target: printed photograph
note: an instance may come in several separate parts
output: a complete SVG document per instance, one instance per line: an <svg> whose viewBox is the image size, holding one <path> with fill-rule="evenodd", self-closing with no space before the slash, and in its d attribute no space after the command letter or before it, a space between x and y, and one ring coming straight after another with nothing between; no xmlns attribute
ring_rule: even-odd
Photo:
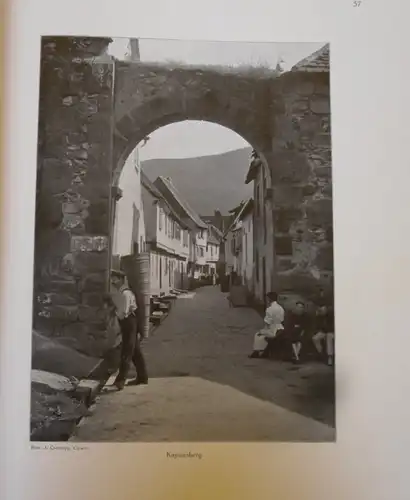
<svg viewBox="0 0 410 500"><path fill-rule="evenodd" d="M30 442L117 443L178 442L332 442L336 441L335 338L331 122L330 45L325 41L298 43L221 42L131 38L47 36L41 39L33 295Z"/></svg>

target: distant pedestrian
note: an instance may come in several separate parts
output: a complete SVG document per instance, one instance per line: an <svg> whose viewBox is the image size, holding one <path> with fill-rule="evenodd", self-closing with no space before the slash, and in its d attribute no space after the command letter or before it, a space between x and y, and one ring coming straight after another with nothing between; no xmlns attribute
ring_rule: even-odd
<svg viewBox="0 0 410 500"><path fill-rule="evenodd" d="M114 289L112 296L112 300L121 330L122 338L122 345L119 372L114 383L118 390L122 390L124 388L131 362L132 361L135 366L137 373L137 378L128 384L131 385L148 384L148 378L145 360L141 350L140 339L140 334L138 330L137 311L137 304L135 296L126 283L126 279L125 274L121 271L111 270L111 282Z"/></svg>
<svg viewBox="0 0 410 500"><path fill-rule="evenodd" d="M283 330L283 324L285 313L283 307L277 302L278 298L278 294L275 292L268 292L267 297L269 304L265 312L264 323L264 328L254 335L253 351L248 357L253 358L262 357L269 349L269 344L277 335L280 330Z"/></svg>
<svg viewBox="0 0 410 500"><path fill-rule="evenodd" d="M287 339L290 344L292 352L292 361L299 364L301 357L302 343L307 333L308 325L308 321L304 303L300 301L296 303L295 310L289 313L285 321L285 334Z"/></svg>

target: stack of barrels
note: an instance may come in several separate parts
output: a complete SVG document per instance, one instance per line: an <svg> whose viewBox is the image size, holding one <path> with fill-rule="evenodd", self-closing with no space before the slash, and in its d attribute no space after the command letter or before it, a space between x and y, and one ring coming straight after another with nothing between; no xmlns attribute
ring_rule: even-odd
<svg viewBox="0 0 410 500"><path fill-rule="evenodd" d="M138 305L138 318L140 331L141 335L148 337L150 326L150 253L141 253L136 255L130 255L122 257L121 262L121 267L127 277L129 285L136 297Z"/></svg>

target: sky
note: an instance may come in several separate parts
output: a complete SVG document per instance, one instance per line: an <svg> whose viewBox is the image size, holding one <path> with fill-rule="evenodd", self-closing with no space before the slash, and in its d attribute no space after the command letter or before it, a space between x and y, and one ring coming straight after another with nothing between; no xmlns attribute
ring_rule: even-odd
<svg viewBox="0 0 410 500"><path fill-rule="evenodd" d="M146 62L174 62L197 65L262 66L274 68L280 60L284 69L288 70L299 61L322 47L324 42L312 43L230 42L195 41L152 39L141 39L139 44L141 61ZM193 121L186 121L163 127L151 134L148 143L140 149L140 157L142 161L154 158L185 158L216 154L250 146L244 139L231 130L212 123ZM108 51L119 59L123 59L128 49L128 38L115 38Z"/></svg>

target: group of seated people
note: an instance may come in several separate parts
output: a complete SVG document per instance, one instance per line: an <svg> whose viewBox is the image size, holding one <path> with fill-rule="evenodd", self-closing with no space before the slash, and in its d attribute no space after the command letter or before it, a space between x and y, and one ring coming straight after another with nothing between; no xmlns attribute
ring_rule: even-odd
<svg viewBox="0 0 410 500"><path fill-rule="evenodd" d="M264 328L255 334L254 340L253 351L249 357L253 358L277 356L282 359L289 359L298 364L306 352L313 351L321 359L326 361L331 367L334 363L334 314L332 308L327 305L323 298L318 299L314 314L310 315L306 312L304 303L298 301L294 310L285 313L284 309L278 302L278 294L270 291L267 295L269 303L265 313Z"/></svg>

